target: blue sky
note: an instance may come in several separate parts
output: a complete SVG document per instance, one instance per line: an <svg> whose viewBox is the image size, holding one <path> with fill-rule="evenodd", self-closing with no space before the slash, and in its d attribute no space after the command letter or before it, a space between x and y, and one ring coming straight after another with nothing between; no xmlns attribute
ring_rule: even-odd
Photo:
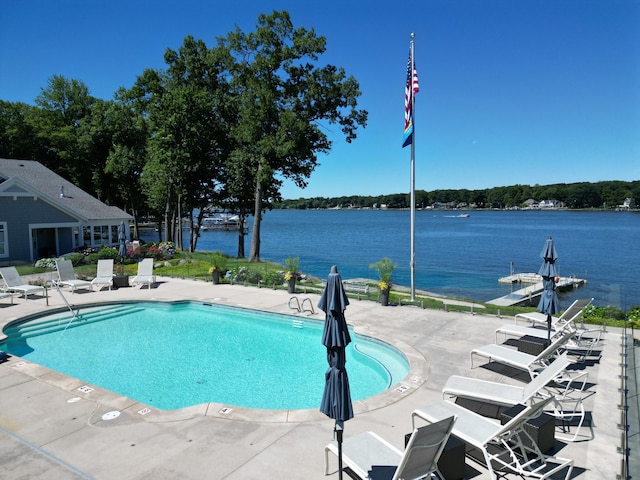
<svg viewBox="0 0 640 480"><path fill-rule="evenodd" d="M640 180L640 2L636 0L416 0L402 3L377 0L286 0L229 2L181 0L125 1L24 0L4 3L0 12L0 100L32 103L53 74L83 81L94 96L110 100L118 87L130 87L145 68L164 68L163 55L167 48L178 49L187 34L214 46L215 37L224 35L236 27L253 32L258 14L288 9L295 26L312 27L327 38L327 50L320 60L343 67L361 83L360 106L369 112L368 126L351 145L345 142L334 128L332 153L320 157L320 166L312 175L304 191L285 181L283 198L401 193L410 191L410 148L402 149L404 87L411 32L415 33L416 64L421 88L416 100L416 189L480 189L503 185Z"/></svg>

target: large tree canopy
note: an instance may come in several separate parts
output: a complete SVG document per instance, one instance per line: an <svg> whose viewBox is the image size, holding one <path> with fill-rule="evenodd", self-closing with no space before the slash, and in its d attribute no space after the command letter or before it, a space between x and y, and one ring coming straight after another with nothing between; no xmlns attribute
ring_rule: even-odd
<svg viewBox="0 0 640 480"><path fill-rule="evenodd" d="M287 11L259 15L256 31L246 34L238 28L219 40L219 47L228 49L228 70L238 116L232 135L240 154L233 157L251 167L237 170L249 175L243 180L253 182L254 216L250 261L260 261L260 228L262 211L271 200L279 199L280 176L293 180L297 185L303 187L317 165L317 154L329 152L331 145L322 124L339 124L347 141L351 142L356 136L357 127L366 125L367 111L357 109L357 99L360 94L358 82L341 68L330 65L318 66L313 64L325 50L326 39L305 28L294 28Z"/></svg>

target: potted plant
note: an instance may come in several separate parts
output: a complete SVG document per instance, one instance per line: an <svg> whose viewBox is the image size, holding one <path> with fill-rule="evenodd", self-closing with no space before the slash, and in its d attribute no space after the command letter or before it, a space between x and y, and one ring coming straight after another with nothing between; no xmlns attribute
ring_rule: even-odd
<svg viewBox="0 0 640 480"><path fill-rule="evenodd" d="M221 274L225 274L227 269L227 258L221 251L217 251L212 254L211 260L211 266L209 269L209 273L212 277L212 284L219 284Z"/></svg>
<svg viewBox="0 0 640 480"><path fill-rule="evenodd" d="M386 257L371 265L370 267L376 269L378 274L379 280L377 284L380 291L379 300L380 304L387 306L389 301L389 296L391 285L392 285L391 281L393 273L397 265L388 258Z"/></svg>
<svg viewBox="0 0 640 480"><path fill-rule="evenodd" d="M299 279L298 267L299 269L299 257L288 257L285 261L285 265L287 270L284 277L287 284L288 293L293 294L295 291L295 284L298 277Z"/></svg>

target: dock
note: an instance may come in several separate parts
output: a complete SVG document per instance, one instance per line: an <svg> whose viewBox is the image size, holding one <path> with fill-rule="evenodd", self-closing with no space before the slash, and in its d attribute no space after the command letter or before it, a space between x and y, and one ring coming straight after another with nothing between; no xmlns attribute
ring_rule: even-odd
<svg viewBox="0 0 640 480"><path fill-rule="evenodd" d="M540 296L544 289L541 275L533 273L517 273L498 279L499 283L506 284L526 284L528 285L509 294L486 302L487 303L500 306L514 306L527 304L531 304ZM556 285L556 290L565 290L569 288L576 288L587 283L586 279L582 279L571 276L569 277L560 277Z"/></svg>

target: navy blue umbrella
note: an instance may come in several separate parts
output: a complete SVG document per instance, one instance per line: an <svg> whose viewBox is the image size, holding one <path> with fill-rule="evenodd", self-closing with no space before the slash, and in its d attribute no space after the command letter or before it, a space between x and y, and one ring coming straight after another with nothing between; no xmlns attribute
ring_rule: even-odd
<svg viewBox="0 0 640 480"><path fill-rule="evenodd" d="M331 418L335 419L335 433L338 446L338 466L339 478L342 479L342 447L344 422L354 417L347 372L345 367L346 361L345 349L351 340L344 314L346 308L349 302L343 286L342 280L336 266L333 266L317 307L326 313L322 342L327 350L327 358L329 366L325 374L325 386L320 407L320 411Z"/></svg>
<svg viewBox="0 0 640 480"><path fill-rule="evenodd" d="M118 233L119 249L118 254L121 258L122 263L124 264L124 259L127 255L126 234L126 228L123 220L118 227Z"/></svg>
<svg viewBox="0 0 640 480"><path fill-rule="evenodd" d="M543 278L543 289L537 309L542 313L547 315L548 337L550 341L551 332L552 314L559 312L559 302L556 291L556 281L558 274L555 263L558 257L552 238L549 236L541 253L540 256L544 261L538 273Z"/></svg>

